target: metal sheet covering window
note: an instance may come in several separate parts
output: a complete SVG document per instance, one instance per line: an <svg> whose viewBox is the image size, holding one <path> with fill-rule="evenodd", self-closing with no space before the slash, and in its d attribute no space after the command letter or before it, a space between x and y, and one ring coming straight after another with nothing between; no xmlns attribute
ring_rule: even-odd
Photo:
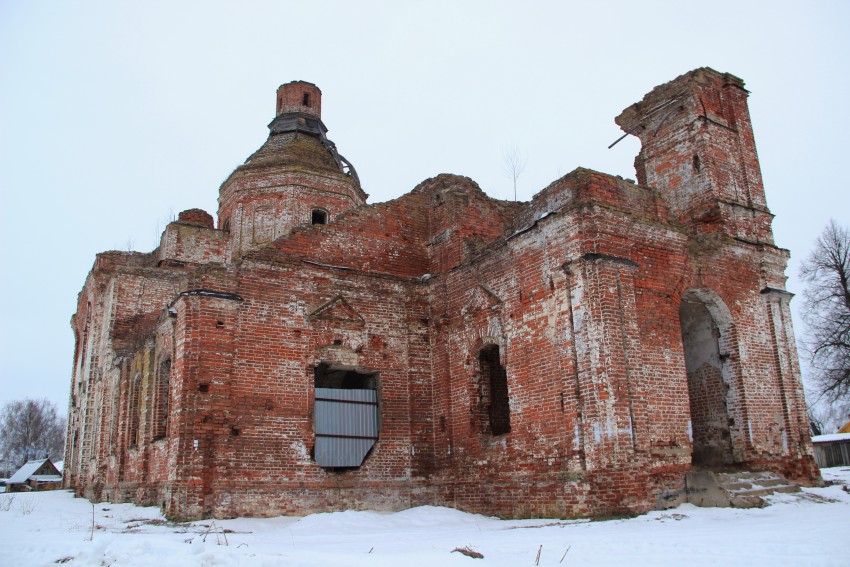
<svg viewBox="0 0 850 567"><path fill-rule="evenodd" d="M378 408L377 391L373 389L356 389L322 388L316 387L315 392L315 460L320 466L329 468L344 467L359 467L378 438Z"/></svg>

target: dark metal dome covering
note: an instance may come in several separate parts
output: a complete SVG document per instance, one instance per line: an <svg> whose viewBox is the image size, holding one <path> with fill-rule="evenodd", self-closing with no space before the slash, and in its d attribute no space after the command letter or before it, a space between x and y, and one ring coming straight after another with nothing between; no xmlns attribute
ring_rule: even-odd
<svg viewBox="0 0 850 567"><path fill-rule="evenodd" d="M299 131L322 137L326 135L327 129L320 119L305 113L297 112L286 112L278 115L268 126L272 135L282 133Z"/></svg>

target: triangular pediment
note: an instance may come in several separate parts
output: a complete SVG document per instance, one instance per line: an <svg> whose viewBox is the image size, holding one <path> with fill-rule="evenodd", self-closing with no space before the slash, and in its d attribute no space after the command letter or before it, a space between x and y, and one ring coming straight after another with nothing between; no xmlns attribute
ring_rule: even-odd
<svg viewBox="0 0 850 567"><path fill-rule="evenodd" d="M342 296L337 296L318 307L309 314L310 319L364 324L365 320Z"/></svg>
<svg viewBox="0 0 850 567"><path fill-rule="evenodd" d="M478 285L472 291L462 311L463 316L480 311L497 311L501 309L503 302L494 292L482 285Z"/></svg>

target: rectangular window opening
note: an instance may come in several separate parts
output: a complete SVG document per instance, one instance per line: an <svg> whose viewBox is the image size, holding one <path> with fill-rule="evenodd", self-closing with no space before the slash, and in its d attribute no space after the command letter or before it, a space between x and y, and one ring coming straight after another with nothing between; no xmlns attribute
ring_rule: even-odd
<svg viewBox="0 0 850 567"><path fill-rule="evenodd" d="M487 345L479 353L479 363L482 381L483 401L487 407L487 419L485 431L488 430L493 436L506 434L511 431L509 394L506 370L500 363L499 347L495 345Z"/></svg>

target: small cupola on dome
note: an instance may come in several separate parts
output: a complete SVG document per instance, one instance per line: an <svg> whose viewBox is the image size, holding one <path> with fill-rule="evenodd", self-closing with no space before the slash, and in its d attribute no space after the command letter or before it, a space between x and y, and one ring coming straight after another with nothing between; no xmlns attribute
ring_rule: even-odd
<svg viewBox="0 0 850 567"><path fill-rule="evenodd" d="M268 125L272 134L278 134L294 132L306 133L321 138L326 138L327 129L321 120L321 90L314 84L303 81L295 81L278 86L276 97L276 112L274 120Z"/></svg>
<svg viewBox="0 0 850 567"><path fill-rule="evenodd" d="M357 175L351 163L339 154L334 143L327 138L328 129L321 120L321 90L314 84L304 81L292 81L278 87L276 97L276 116L268 126L272 138L286 138L290 136L277 136L282 134L287 135L294 134L296 138L301 133L318 139L330 155L337 169L341 172L352 177L359 186ZM263 152L262 148L248 159L248 163Z"/></svg>
<svg viewBox="0 0 850 567"><path fill-rule="evenodd" d="M293 81L279 86L277 92L276 116L287 113L298 113L309 114L321 120L321 90L315 85L311 83L303 81Z"/></svg>

